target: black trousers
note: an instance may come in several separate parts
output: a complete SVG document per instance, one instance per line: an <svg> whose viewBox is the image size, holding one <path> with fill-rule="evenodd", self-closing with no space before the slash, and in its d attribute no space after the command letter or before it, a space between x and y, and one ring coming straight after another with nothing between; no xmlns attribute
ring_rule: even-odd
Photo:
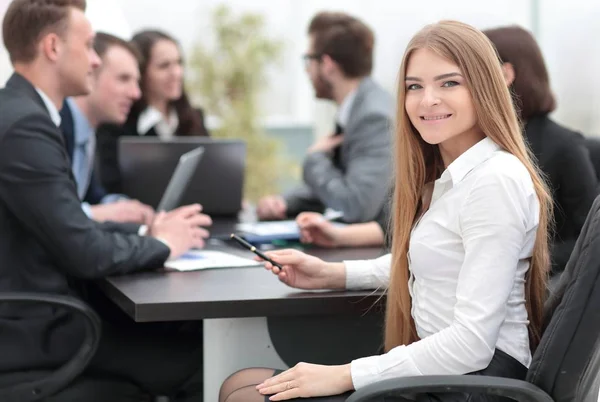
<svg viewBox="0 0 600 402"><path fill-rule="evenodd" d="M407 402L411 401L422 402L515 402L511 399L491 395L479 394L453 393L440 393L432 394L428 393L418 395L413 399L408 399L400 395L391 395L375 399L374 402ZM497 348L492 360L486 369L466 375L481 375L501 377L517 379L525 379L527 372L527 368L511 356ZM324 402L344 402L353 392L349 392L343 394L325 397L311 398L305 399L309 401ZM265 402L269 402L269 396L265 396ZM274 375L281 373L283 371L277 370Z"/></svg>
<svg viewBox="0 0 600 402"><path fill-rule="evenodd" d="M93 378L108 378L136 385L144 394L169 396L173 402L201 401L203 396L203 347L202 322L166 323L136 323L127 316L100 292L91 287L86 293L86 299L101 316L103 323L102 334L99 347L85 374ZM131 397L127 396L123 401L132 401ZM114 395L115 399L120 395Z"/></svg>

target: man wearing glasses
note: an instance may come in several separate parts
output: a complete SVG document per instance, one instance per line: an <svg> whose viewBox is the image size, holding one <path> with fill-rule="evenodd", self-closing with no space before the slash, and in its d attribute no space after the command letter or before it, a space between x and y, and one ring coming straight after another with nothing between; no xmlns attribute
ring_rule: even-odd
<svg viewBox="0 0 600 402"><path fill-rule="evenodd" d="M390 118L393 112L392 97L370 78L373 61L374 36L372 30L361 21L344 13L322 12L313 17L308 29L309 49L304 58L306 71L312 83L317 98L334 101L339 106L333 134L317 140L309 149L303 164L303 184L283 195L269 195L258 202L257 214L260 219L282 219L306 211L322 211L328 207L342 212L344 221L352 223L371 221L378 215L385 201L390 179Z"/></svg>

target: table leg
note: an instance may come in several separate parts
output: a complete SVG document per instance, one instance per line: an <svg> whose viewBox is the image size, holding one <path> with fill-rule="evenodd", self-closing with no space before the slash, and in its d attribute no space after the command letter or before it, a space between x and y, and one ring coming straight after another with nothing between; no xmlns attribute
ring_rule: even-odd
<svg viewBox="0 0 600 402"><path fill-rule="evenodd" d="M265 367L282 369L287 368L273 347L269 334L266 317L255 317L253 318L214 319L203 319L204 371L204 402L217 402L219 389L224 380L233 373L241 369L251 367Z"/></svg>

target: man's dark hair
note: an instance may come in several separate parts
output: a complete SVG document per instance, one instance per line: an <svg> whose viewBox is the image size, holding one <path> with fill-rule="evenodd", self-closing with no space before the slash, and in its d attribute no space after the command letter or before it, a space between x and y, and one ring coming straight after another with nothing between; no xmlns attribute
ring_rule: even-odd
<svg viewBox="0 0 600 402"><path fill-rule="evenodd" d="M373 63L374 34L368 26L358 19L347 14L339 12L321 12L314 16L309 25L308 34L313 36L313 57L328 55L339 65L345 75L350 78L356 78L370 75Z"/></svg>
<svg viewBox="0 0 600 402"><path fill-rule="evenodd" d="M37 49L37 44L44 35L51 33L62 35L66 32L71 8L75 8L85 12L86 6L86 0L13 0L6 11L3 21L3 41L12 62L20 62L27 63L35 60Z"/></svg>
<svg viewBox="0 0 600 402"><path fill-rule="evenodd" d="M101 32L97 32L94 41L94 49L100 58L103 58L108 50L112 47L119 47L123 48L133 55L138 63L141 57L138 49L129 42L118 37L107 33Z"/></svg>

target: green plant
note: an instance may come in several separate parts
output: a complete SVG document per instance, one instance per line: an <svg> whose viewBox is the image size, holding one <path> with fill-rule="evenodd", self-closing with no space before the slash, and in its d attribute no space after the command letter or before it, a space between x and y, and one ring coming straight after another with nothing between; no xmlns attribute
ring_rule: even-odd
<svg viewBox="0 0 600 402"><path fill-rule="evenodd" d="M219 123L218 128L211 131L213 136L219 138L240 138L246 141L248 154L244 194L247 200L255 201L262 196L279 192L278 181L294 169L283 159L281 144L276 140L267 136L261 125L262 115L259 106L260 95L268 85L267 69L277 63L281 54L283 42L267 37L263 16L257 14L247 13L236 15L225 4L215 8L211 16L213 43L210 47L205 41L196 43L192 50L189 61L187 87L194 99L198 99L209 115L216 117Z"/></svg>

